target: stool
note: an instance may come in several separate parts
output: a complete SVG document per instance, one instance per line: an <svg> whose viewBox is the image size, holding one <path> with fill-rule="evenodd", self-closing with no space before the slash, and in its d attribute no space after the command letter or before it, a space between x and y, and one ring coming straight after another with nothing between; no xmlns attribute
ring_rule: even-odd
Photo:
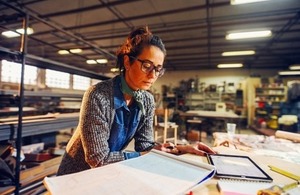
<svg viewBox="0 0 300 195"><path fill-rule="evenodd" d="M200 133L199 137L199 141L201 141L202 127L201 129L202 120L198 118L194 118L192 119L188 119L186 122L187 134L189 130L189 127L193 125L198 127L198 129L197 129Z"/></svg>

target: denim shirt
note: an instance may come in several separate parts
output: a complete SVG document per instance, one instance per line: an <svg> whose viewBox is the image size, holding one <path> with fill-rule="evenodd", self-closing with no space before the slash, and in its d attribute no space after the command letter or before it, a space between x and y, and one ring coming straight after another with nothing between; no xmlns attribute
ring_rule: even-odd
<svg viewBox="0 0 300 195"><path fill-rule="evenodd" d="M141 111L135 100L128 108L125 101L124 96L121 90L121 83L119 78L114 87L114 103L115 115L113 124L111 129L111 133L108 141L110 150L111 152L124 150L129 143L132 139L136 131L140 118ZM132 158L140 156L140 152L124 152L125 159Z"/></svg>
<svg viewBox="0 0 300 195"><path fill-rule="evenodd" d="M58 170L57 175L64 175L106 165L139 156L139 152L148 151L152 149L154 145L153 128L153 120L155 104L153 95L146 91L143 91L143 103L146 113L142 114L137 104L133 104L127 108L120 85L120 76L115 77L101 82L89 87L84 94L81 108L79 122L75 132L69 141L64 155ZM125 149L132 139L134 139L134 150L137 152L126 152ZM116 126L112 127L115 122Z"/></svg>

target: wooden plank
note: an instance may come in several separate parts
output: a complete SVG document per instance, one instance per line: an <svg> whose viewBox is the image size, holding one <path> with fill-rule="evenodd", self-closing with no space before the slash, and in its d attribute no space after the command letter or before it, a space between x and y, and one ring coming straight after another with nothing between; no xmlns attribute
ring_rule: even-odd
<svg viewBox="0 0 300 195"><path fill-rule="evenodd" d="M57 171L62 158L62 156L57 156L59 157L56 157L47 161L41 163L40 162L38 166L30 168L26 170L21 171L20 176L21 189L34 183L34 182L41 181L47 176L55 175ZM0 193L1 195L5 195L12 194L14 191L15 187L13 186L9 186L5 187L1 187L0 189Z"/></svg>
<svg viewBox="0 0 300 195"><path fill-rule="evenodd" d="M50 113L45 115L28 116L23 117L22 119L23 123L25 121L31 121L31 122L33 121L45 119L50 119L48 118L52 119L55 118L60 114L58 113L53 113L55 114ZM18 121L18 117L8 117L10 118L0 119L0 123L3 124L10 124L11 121L13 123Z"/></svg>

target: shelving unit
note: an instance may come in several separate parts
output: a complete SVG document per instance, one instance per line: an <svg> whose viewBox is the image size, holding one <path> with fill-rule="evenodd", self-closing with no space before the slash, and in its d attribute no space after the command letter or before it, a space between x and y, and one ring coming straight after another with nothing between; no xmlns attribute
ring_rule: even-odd
<svg viewBox="0 0 300 195"><path fill-rule="evenodd" d="M238 107L242 107L242 101L239 101L239 99L237 99L236 93L222 93L221 100L222 103L223 101L226 105L226 108L229 110L234 110Z"/></svg>
<svg viewBox="0 0 300 195"><path fill-rule="evenodd" d="M299 125L296 124L292 125L283 125L279 122L283 115L295 115L299 117L299 102L296 101L292 102L288 100L289 91L290 87L288 83L291 79L287 78L278 80L277 78L266 78L255 77L247 79L247 91L246 97L248 112L248 124L250 128L260 133L267 135L273 135L275 131L274 130L280 129L286 131L299 131Z"/></svg>
<svg viewBox="0 0 300 195"><path fill-rule="evenodd" d="M44 111L58 111L54 109L66 109L66 107L60 107L62 102L67 106L70 101L79 103L81 102L82 94L76 96L76 94L58 94L50 93L42 94L36 91L25 91L24 82L24 71L25 63L31 65L41 68L56 70L87 77L103 80L109 79L110 78L96 73L88 71L69 65L62 63L44 59L40 57L34 56L27 53L27 31L25 30L24 34L21 38L20 52L0 47L0 52L5 59L20 63L21 72L20 81L18 85L18 91L0 91L0 101L4 101L6 103L0 105L0 142L8 142L14 140L16 151L15 176L14 180L15 186L1 187L0 194L13 193L17 195L22 191L28 188L27 185L31 185L35 186L38 178L41 180L46 176L55 175L61 158L57 158L54 164L46 162L36 166L37 169L21 170L21 149L24 137L32 137L38 135L47 134L67 128L72 128L77 126L78 120L78 113L73 113L63 114L55 117L38 119L34 117L30 120L24 120L25 114L30 116L44 114ZM28 27L29 16L25 11L5 3L5 6L12 8L22 20L24 30ZM40 107L35 107L31 105L38 102L41 103ZM78 112L79 108L73 109L73 108L68 111ZM45 170L45 164L51 164ZM25 110L24 108L30 108L29 110ZM51 106L46 108L44 105Z"/></svg>
<svg viewBox="0 0 300 195"><path fill-rule="evenodd" d="M284 87L264 87L260 88L256 88L256 98L259 98L263 100L264 101L272 102L273 103L285 101L286 97L286 88Z"/></svg>
<svg viewBox="0 0 300 195"><path fill-rule="evenodd" d="M203 93L188 93L185 97L185 105L189 107L190 110L204 110L204 104L205 98Z"/></svg>
<svg viewBox="0 0 300 195"><path fill-rule="evenodd" d="M74 128L77 126L79 117L79 113L67 113L63 114L54 114L42 115L34 117L29 117L27 118L32 118L27 120L23 119L22 137L36 136L59 131L60 130L68 128ZM7 118L5 119L0 119L0 141L4 141L9 139L11 135L10 136L12 127L14 132L18 127L17 118ZM16 138L16 135L13 135L14 138Z"/></svg>
<svg viewBox="0 0 300 195"><path fill-rule="evenodd" d="M223 101L221 99L222 93L220 92L204 92L204 110L213 111L216 109L216 103Z"/></svg>
<svg viewBox="0 0 300 195"><path fill-rule="evenodd" d="M60 93L48 91L24 91L24 101L23 108L27 108L27 110L24 110L24 115L28 116L29 115L39 115L58 112L62 113L79 112L80 107L83 95L83 92L79 93ZM19 98L18 91L14 90L0 90L0 119L6 117L10 117L18 114L18 109L17 107L19 103Z"/></svg>
<svg viewBox="0 0 300 195"><path fill-rule="evenodd" d="M280 114L280 104L286 101L286 88L282 86L283 87L259 87L255 89L255 114L256 122L262 123L260 122L265 121L267 121L271 119L271 117L277 118Z"/></svg>
<svg viewBox="0 0 300 195"><path fill-rule="evenodd" d="M216 106L216 103L220 102L224 102L226 105L227 109L234 110L235 103L236 99L236 97L235 93L217 92L204 92L198 93L194 92L196 93L188 93L186 96L186 106L187 106L192 110L215 110Z"/></svg>

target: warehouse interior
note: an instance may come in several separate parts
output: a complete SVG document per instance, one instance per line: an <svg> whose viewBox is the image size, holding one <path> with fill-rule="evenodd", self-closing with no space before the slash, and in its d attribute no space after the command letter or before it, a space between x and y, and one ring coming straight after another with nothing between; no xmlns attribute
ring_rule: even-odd
<svg viewBox="0 0 300 195"><path fill-rule="evenodd" d="M155 97L157 109L166 109L170 112L169 120L177 125L176 141L180 144L202 141L213 146L213 132L226 132L226 123L231 122L236 123L238 133L274 136L277 129L300 134L300 97L299 92L300 72L300 0L273 0L244 4L234 4L235 0L164 0L64 0L16 0L10 1L0 0L0 135L1 157L7 157L7 149L12 146L25 151L25 162L14 161L19 167L15 173L22 186L10 185L0 188L0 194L42 194L45 190L41 180L46 176L54 175L67 142L77 127L82 97L88 86L114 77L119 74L115 53L130 31L137 27L148 26L153 33L161 37L167 49L167 54L164 64L167 72L152 86L151 91ZM260 31L268 36L242 39L230 39L229 33L243 33L250 31ZM193 111L226 112L231 114L225 116L192 116ZM201 125L186 123L189 119L201 121ZM247 51L240 55L231 55L227 52ZM26 152L33 149L42 149L42 153ZM236 67L225 68L228 63ZM13 37L4 33L12 31Z"/></svg>

